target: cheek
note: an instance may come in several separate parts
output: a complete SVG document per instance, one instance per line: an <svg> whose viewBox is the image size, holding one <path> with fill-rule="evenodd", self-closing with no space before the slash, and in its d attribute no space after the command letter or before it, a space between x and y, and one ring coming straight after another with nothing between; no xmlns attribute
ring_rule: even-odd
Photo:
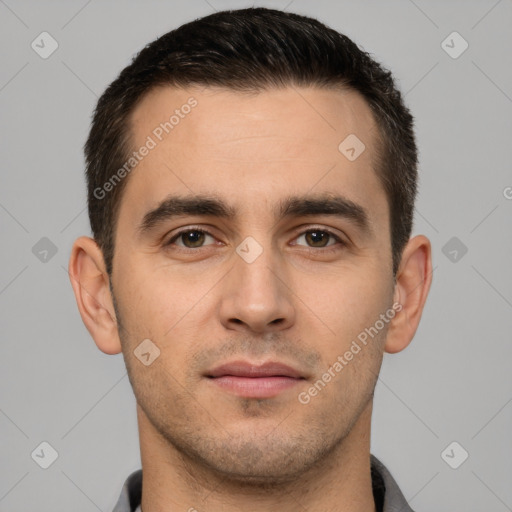
<svg viewBox="0 0 512 512"><path fill-rule="evenodd" d="M150 257L139 258L120 268L120 275L129 276L120 284L116 293L124 307L123 321L132 337L150 338L163 347L167 346L176 337L180 338L183 333L190 334L201 327L201 319L212 317L205 310L212 305L209 297L216 282L221 278L222 274L212 269L203 271L197 270L185 272L181 269L168 264L155 266L147 264ZM180 350L179 346L172 349Z"/></svg>
<svg viewBox="0 0 512 512"><path fill-rule="evenodd" d="M366 265L358 267L353 265L325 275L303 276L297 281L297 295L307 306L310 310L309 316L316 316L324 325L326 333L335 339L341 344L348 342L362 330L367 327L374 324L380 314L386 311L392 296L392 289L389 285L390 278L375 266Z"/></svg>
<svg viewBox="0 0 512 512"><path fill-rule="evenodd" d="M353 276L324 288L324 293L315 295L315 309L323 324L330 328L322 331L326 334L320 338L314 328L309 330L312 343L318 343L317 348L321 355L322 365L321 374L316 377L327 383L329 390L325 393L319 393L326 404L330 402L336 403L335 411L351 410L358 407L369 398L373 391L382 361L383 349L388 323L382 323L380 315L389 310L392 297L387 288L383 286L382 275L380 280L368 273L367 280L357 279Z"/></svg>

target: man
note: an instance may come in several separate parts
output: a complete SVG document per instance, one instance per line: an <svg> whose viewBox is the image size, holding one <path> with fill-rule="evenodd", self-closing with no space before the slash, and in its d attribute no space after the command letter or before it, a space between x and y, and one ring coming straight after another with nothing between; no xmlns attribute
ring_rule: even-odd
<svg viewBox="0 0 512 512"><path fill-rule="evenodd" d="M98 102L86 147L89 212L94 239L81 236L73 246L69 270L81 317L100 350L111 355L122 351L137 402L142 469L129 477L114 511L321 511L354 512L411 510L388 470L369 452L373 394L384 352L395 353L405 349L415 334L431 282L431 248L424 235L410 238L417 176L417 157L412 118L388 72L344 36L309 18L261 8L217 13L177 28L148 45L108 88Z"/></svg>

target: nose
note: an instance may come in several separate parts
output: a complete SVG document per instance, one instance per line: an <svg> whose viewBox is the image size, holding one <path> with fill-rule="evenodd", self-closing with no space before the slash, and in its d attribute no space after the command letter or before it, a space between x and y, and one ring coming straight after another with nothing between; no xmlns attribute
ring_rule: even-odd
<svg viewBox="0 0 512 512"><path fill-rule="evenodd" d="M234 266L223 281L220 309L220 315L221 321L225 328L232 330L262 334L266 332L274 332L286 329L293 325L296 314L291 283L283 265L279 266L279 255L273 256L270 249L266 249L256 260L249 263L237 255Z"/></svg>

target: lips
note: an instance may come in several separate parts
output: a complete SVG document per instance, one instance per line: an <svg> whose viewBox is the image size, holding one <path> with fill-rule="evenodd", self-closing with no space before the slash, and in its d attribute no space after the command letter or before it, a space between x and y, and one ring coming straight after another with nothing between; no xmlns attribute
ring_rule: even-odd
<svg viewBox="0 0 512 512"><path fill-rule="evenodd" d="M260 365L253 364L245 361L237 361L221 365L210 371L205 375L216 387L228 392L244 398L272 398L287 390L296 386L305 378L299 371L287 365L276 362L270 362Z"/></svg>
<svg viewBox="0 0 512 512"><path fill-rule="evenodd" d="M299 371L282 363L274 362L269 362L259 366L248 362L241 361L237 361L222 365L207 373L207 376L213 378L228 376L251 378L278 377L287 377L297 379L304 378Z"/></svg>

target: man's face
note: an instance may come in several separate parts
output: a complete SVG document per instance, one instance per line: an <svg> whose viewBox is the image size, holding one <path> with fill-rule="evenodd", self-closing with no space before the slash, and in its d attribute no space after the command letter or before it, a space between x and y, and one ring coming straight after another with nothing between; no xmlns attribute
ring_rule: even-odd
<svg viewBox="0 0 512 512"><path fill-rule="evenodd" d="M355 92L286 88L251 95L222 90L176 89L158 88L145 97L133 113L134 149L146 144L149 135L157 144L130 174L121 202L116 234L112 279L124 356L136 398L145 419L143 429L151 429L183 454L221 472L243 480L288 479L318 462L326 453L339 447L357 421L368 421L372 395L381 362L387 323L348 359L343 357L360 335L392 307L394 293L388 206L384 190L375 173L377 128L367 103ZM187 199L209 199L210 209L182 201L179 215L147 214L172 196ZM193 96L198 103L159 142L154 130ZM161 351L152 364L144 365L133 352L147 338ZM352 133L366 146L361 155L352 138L348 147L337 148ZM281 363L295 370L295 374L270 366L259 368L266 363ZM340 355L346 363L332 369ZM225 216L213 202L225 205Z"/></svg>

